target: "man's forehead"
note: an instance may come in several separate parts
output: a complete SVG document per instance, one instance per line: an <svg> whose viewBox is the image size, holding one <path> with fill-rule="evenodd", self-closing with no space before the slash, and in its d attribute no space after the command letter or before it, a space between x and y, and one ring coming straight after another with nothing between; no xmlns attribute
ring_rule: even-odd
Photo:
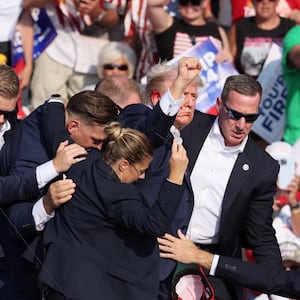
<svg viewBox="0 0 300 300"><path fill-rule="evenodd" d="M0 110L3 111L7 111L9 112L14 110L16 106L17 100L17 98L13 98L11 99L5 98L2 96L0 96Z"/></svg>

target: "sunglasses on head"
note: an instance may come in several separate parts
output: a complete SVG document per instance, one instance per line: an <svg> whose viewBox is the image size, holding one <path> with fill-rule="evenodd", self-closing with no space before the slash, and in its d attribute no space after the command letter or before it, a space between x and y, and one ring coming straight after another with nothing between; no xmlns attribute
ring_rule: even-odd
<svg viewBox="0 0 300 300"><path fill-rule="evenodd" d="M259 114L260 113L252 114L244 114L240 112L234 110L227 107L227 106L223 101L223 105L227 112L228 117L233 120L238 120L244 117L246 122L248 123L252 123L258 118Z"/></svg>
<svg viewBox="0 0 300 300"><path fill-rule="evenodd" d="M128 69L128 65L124 64L104 64L103 67L104 70L112 70L116 68L121 71L127 71Z"/></svg>
<svg viewBox="0 0 300 300"><path fill-rule="evenodd" d="M182 6L187 6L189 3L194 6L199 6L202 0L178 0L178 3Z"/></svg>
<svg viewBox="0 0 300 300"><path fill-rule="evenodd" d="M7 119L15 116L16 113L14 109L14 111L6 111L0 110L0 116L3 115L5 119Z"/></svg>

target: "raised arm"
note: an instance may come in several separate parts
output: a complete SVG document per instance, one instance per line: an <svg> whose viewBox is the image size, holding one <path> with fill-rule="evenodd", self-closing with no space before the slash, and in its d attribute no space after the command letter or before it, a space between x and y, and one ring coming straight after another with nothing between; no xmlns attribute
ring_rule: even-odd
<svg viewBox="0 0 300 300"><path fill-rule="evenodd" d="M173 17L171 16L165 11L164 6L169 3L169 0L148 0L147 3L147 10L149 19L152 25L152 26L154 33L160 33L164 31L168 28L173 24Z"/></svg>
<svg viewBox="0 0 300 300"><path fill-rule="evenodd" d="M137 105L129 105L124 108L119 116L119 120L122 126L134 128L146 134L151 141L152 145L156 147L164 143L169 134L169 131L174 122L176 115L179 110L183 100L183 95L186 88L199 74L202 67L198 58L183 57L178 64L178 74L169 90L163 95L158 103L154 106L153 111L142 104L138 104L139 109L136 109Z"/></svg>
<svg viewBox="0 0 300 300"><path fill-rule="evenodd" d="M18 22L17 26L19 30L22 42L25 64L24 68L19 75L21 89L27 86L28 86L32 74L33 64L33 60L32 58L33 50L34 30L33 23L29 9L24 9Z"/></svg>

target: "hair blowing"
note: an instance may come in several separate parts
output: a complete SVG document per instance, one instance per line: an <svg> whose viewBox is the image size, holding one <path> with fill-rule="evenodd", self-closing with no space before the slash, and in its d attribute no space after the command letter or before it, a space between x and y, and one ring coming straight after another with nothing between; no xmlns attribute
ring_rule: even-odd
<svg viewBox="0 0 300 300"><path fill-rule="evenodd" d="M11 66L5 65L0 64L0 95L4 98L10 99L17 98L19 95L19 81L18 77Z"/></svg>
<svg viewBox="0 0 300 300"><path fill-rule="evenodd" d="M222 100L226 102L227 101L229 97L229 93L232 91L236 91L240 94L248 96L254 96L258 93L261 98L262 94L262 87L260 83L256 80L250 76L245 74L240 74L238 75L233 75L228 77L225 82L221 95Z"/></svg>
<svg viewBox="0 0 300 300"><path fill-rule="evenodd" d="M141 161L147 157L153 157L153 149L151 144L148 138L144 134L137 130L129 128L122 128L119 122L113 122L107 126L103 129L108 136L107 140L103 148L102 153L103 160L109 164L112 164L122 158L127 160L131 164L136 163Z"/></svg>
<svg viewBox="0 0 300 300"><path fill-rule="evenodd" d="M100 125L106 125L115 120L120 112L119 107L108 97L102 93L97 91L83 91L78 93L71 97L68 103L66 108L69 114L73 114L79 117L83 120L88 124L96 123Z"/></svg>

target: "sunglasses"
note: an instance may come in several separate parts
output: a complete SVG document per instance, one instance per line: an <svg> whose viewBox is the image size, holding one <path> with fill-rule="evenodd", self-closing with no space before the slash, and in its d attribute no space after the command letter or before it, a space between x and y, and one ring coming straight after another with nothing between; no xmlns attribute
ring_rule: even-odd
<svg viewBox="0 0 300 300"><path fill-rule="evenodd" d="M225 103L223 101L223 105L227 112L228 117L233 120L238 120L244 117L246 122L248 123L252 123L258 118L259 114L260 113L252 114L244 114L240 112L234 110L227 107Z"/></svg>
<svg viewBox="0 0 300 300"><path fill-rule="evenodd" d="M16 112L15 110L10 112L11 111L6 111L0 110L0 115L3 115L5 119L8 119L15 116Z"/></svg>
<svg viewBox="0 0 300 300"><path fill-rule="evenodd" d="M127 71L128 69L128 65L124 64L104 64L103 67L104 70L112 70L116 68L121 71Z"/></svg>
<svg viewBox="0 0 300 300"><path fill-rule="evenodd" d="M199 6L202 0L178 0L178 3L182 6L187 6L189 3L194 6Z"/></svg>

